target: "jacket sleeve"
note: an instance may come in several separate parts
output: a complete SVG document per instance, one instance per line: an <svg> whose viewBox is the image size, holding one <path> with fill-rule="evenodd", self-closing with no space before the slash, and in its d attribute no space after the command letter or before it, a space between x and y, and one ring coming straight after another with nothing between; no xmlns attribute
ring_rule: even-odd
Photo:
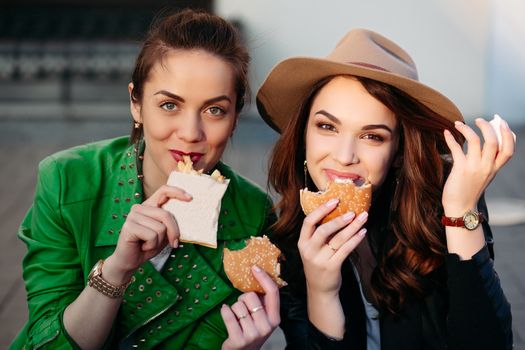
<svg viewBox="0 0 525 350"><path fill-rule="evenodd" d="M26 349L47 348L59 349L64 348L79 348L70 338L63 327L62 316L66 307L75 300L83 288L83 276L76 244L72 234L68 230L67 225L63 222L60 211L61 175L57 168L56 162L51 158L47 158L40 165L38 181L33 205L20 227L17 235L27 245L27 252L23 261L23 275L26 287L29 312L29 318L28 323L15 342L17 344L24 343Z"/></svg>
<svg viewBox="0 0 525 350"><path fill-rule="evenodd" d="M512 322L510 306L501 288L500 281L493 264L492 235L488 222L484 222L483 227L487 244L469 260L462 262L456 254L449 254L445 260L448 277L449 303L448 326L449 348L454 349L465 349L469 348L482 349L512 349ZM488 218L485 202L482 196L478 209Z"/></svg>

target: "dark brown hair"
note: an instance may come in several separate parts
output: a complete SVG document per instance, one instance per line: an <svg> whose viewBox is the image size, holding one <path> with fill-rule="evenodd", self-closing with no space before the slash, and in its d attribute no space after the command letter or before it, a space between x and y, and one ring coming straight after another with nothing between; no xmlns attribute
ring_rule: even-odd
<svg viewBox="0 0 525 350"><path fill-rule="evenodd" d="M372 275L371 287L375 305L383 312L398 313L409 298L422 298L425 293L425 276L436 270L443 262L446 249L444 230L440 222L442 210L441 197L442 189L451 164L443 160L450 152L443 138L443 130L448 128L462 144L463 138L455 129L452 122L434 112L403 92L387 84L364 78L356 77L369 93L395 113L399 131L399 147L396 155L397 161L393 162L383 185L375 192L367 226L369 232L368 237L377 259L378 264ZM270 159L269 183L282 197L276 208L280 217L272 228L275 242L292 258L289 266L284 268L285 277L291 279L292 288L304 289L304 277L300 260L297 255L297 243L304 216L299 203L299 190L306 186L304 176L305 145L304 136L311 105L317 94L334 76L319 81L303 99L303 104L289 122L275 146Z"/></svg>
<svg viewBox="0 0 525 350"><path fill-rule="evenodd" d="M144 85L154 64L163 58L167 52L174 49L193 50L201 49L219 57L231 65L235 74L236 110L239 114L244 105L246 96L250 94L247 75L250 57L238 31L233 25L220 17L200 10L185 9L179 12L160 18L152 24L137 58L132 76L133 90L130 97L135 101L141 101ZM133 128L130 141L135 142L142 137L142 128L137 129Z"/></svg>

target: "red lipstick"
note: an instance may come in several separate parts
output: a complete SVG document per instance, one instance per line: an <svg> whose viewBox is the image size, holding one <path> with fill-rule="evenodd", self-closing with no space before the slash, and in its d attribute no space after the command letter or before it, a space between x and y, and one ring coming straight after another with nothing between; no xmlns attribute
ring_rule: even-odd
<svg viewBox="0 0 525 350"><path fill-rule="evenodd" d="M183 161L183 156L189 156L191 160L194 164L198 162L204 155L204 153L196 152L186 152L179 150L170 150L170 152L173 157L177 162L179 161Z"/></svg>

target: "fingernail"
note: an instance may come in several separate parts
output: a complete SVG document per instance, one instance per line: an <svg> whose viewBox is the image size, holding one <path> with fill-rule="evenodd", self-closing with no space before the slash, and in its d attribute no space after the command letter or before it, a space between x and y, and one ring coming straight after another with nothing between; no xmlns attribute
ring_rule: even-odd
<svg viewBox="0 0 525 350"><path fill-rule="evenodd" d="M506 130L510 130L510 127L507 121L503 120L504 124L503 122L504 127Z"/></svg>
<svg viewBox="0 0 525 350"><path fill-rule="evenodd" d="M178 240L174 240L172 243L172 247L175 248L179 247L178 246Z"/></svg>
<svg viewBox="0 0 525 350"><path fill-rule="evenodd" d="M252 267L253 271L257 272L261 272L262 271L261 268L260 269L257 265L253 265Z"/></svg>
<svg viewBox="0 0 525 350"><path fill-rule="evenodd" d="M358 233L359 236L363 236L366 235L367 231L367 230L366 228L362 228Z"/></svg>
<svg viewBox="0 0 525 350"><path fill-rule="evenodd" d="M193 198L189 193L185 192L184 195L187 199L193 199Z"/></svg>
<svg viewBox="0 0 525 350"><path fill-rule="evenodd" d="M465 124L464 123L460 121L456 121L453 123L457 126L461 126Z"/></svg>
<svg viewBox="0 0 525 350"><path fill-rule="evenodd" d="M331 207L336 205L339 201L339 199L332 199L325 204L326 206L327 207Z"/></svg>
<svg viewBox="0 0 525 350"><path fill-rule="evenodd" d="M451 135L451 132L447 129L445 129L444 132L445 135Z"/></svg>
<svg viewBox="0 0 525 350"><path fill-rule="evenodd" d="M345 214L344 214L342 218L343 218L344 221L348 221L352 220L355 216L355 213L353 212L349 212Z"/></svg>
<svg viewBox="0 0 525 350"><path fill-rule="evenodd" d="M361 222L364 222L368 215L369 214L365 211L366 212L362 212L358 217L357 220Z"/></svg>

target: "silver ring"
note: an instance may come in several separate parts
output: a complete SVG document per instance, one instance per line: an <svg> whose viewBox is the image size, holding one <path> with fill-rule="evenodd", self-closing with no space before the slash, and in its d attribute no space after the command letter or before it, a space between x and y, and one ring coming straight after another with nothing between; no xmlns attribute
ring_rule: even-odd
<svg viewBox="0 0 525 350"><path fill-rule="evenodd" d="M249 315L245 314L244 314L239 316L238 317L239 321L240 320L245 318Z"/></svg>
<svg viewBox="0 0 525 350"><path fill-rule="evenodd" d="M337 249L333 247L328 243L326 245L334 252L338 251L337 250Z"/></svg>
<svg viewBox="0 0 525 350"><path fill-rule="evenodd" d="M253 308L250 310L251 314L253 314L265 308L261 305L260 306Z"/></svg>

